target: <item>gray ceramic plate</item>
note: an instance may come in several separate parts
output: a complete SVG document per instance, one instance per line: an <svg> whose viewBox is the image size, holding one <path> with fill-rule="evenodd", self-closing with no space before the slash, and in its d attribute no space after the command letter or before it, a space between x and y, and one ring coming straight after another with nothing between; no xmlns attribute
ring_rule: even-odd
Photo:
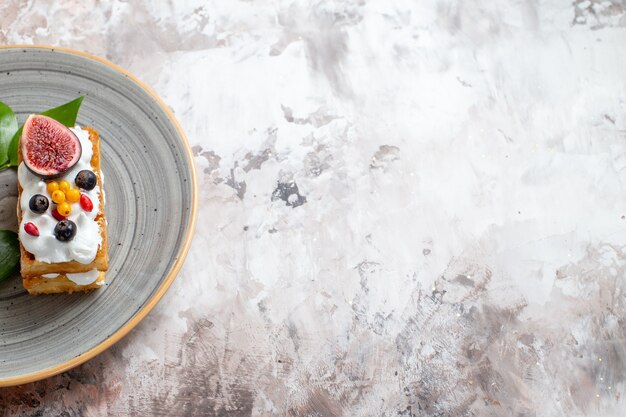
<svg viewBox="0 0 626 417"><path fill-rule="evenodd" d="M59 105L82 95L86 95L78 117L78 124L95 127L101 134L109 240L109 270L105 287L89 294L30 296L23 290L18 274L0 284L0 386L19 384L47 377L71 368L96 355L117 341L135 326L159 300L175 277L190 244L196 209L196 186L191 153L183 133L172 114L153 92L130 74L106 61L74 51L44 47L13 47L0 49L0 100L10 104L22 122L26 115ZM0 228L16 229L16 175L14 170L0 172Z"/></svg>

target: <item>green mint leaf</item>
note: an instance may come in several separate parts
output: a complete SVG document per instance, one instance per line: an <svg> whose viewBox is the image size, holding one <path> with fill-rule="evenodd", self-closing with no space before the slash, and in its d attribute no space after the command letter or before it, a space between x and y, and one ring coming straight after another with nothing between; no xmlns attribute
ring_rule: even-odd
<svg viewBox="0 0 626 417"><path fill-rule="evenodd" d="M20 258L20 253L17 233L6 230L0 230L0 282L13 275L17 270Z"/></svg>
<svg viewBox="0 0 626 417"><path fill-rule="evenodd" d="M23 129L23 124L14 135L11 140L8 150L9 163L9 167L18 165L18 153L19 139L22 133Z"/></svg>
<svg viewBox="0 0 626 417"><path fill-rule="evenodd" d="M68 127L74 127L76 123L77 115L83 100L85 96L81 96L81 97L55 108L45 111L41 114L52 118L56 120L64 125Z"/></svg>
<svg viewBox="0 0 626 417"><path fill-rule="evenodd" d="M9 161L8 151L11 140L18 128L17 120L13 111L9 106L2 102L0 102L0 165L3 165Z"/></svg>
<svg viewBox="0 0 626 417"><path fill-rule="evenodd" d="M42 112L41 114L52 118L68 127L74 127L76 122L77 115L83 100L84 96L78 98L55 108ZM18 151L19 141L23 128L23 124L12 138L8 150L9 166L18 166Z"/></svg>

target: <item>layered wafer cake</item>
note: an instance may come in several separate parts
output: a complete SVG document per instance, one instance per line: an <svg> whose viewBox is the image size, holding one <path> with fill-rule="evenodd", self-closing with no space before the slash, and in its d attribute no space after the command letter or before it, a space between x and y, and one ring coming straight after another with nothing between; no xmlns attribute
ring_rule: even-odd
<svg viewBox="0 0 626 417"><path fill-rule="evenodd" d="M55 120L41 115L30 115L26 122L20 140L18 155L18 212L21 259L21 272L24 287L30 294L44 294L89 291L103 286L108 265L108 249L99 135L95 129L78 127L68 128Z"/></svg>

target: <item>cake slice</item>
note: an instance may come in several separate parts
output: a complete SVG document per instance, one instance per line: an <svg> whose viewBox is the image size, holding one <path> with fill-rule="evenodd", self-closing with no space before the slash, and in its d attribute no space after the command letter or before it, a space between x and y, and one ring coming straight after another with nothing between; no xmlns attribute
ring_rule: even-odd
<svg viewBox="0 0 626 417"><path fill-rule="evenodd" d="M83 284L76 280L72 274L58 274L49 274L52 276L46 277L41 276L35 277L27 277L23 278L23 287L31 294L47 294L62 293L85 292L99 288L104 284L106 272L97 271L97 277L95 281Z"/></svg>
<svg viewBox="0 0 626 417"><path fill-rule="evenodd" d="M57 230L62 203L58 200L55 206L54 194L50 193L50 182L38 177L38 172L25 163L23 142L18 148L18 218L20 230L21 272L24 288L33 294L85 291L98 288L102 285L108 265L108 245L104 205L103 176L101 170L100 143L98 132L92 128L76 128L71 130L81 142L81 158L75 166L54 180L56 184L70 183L73 188L78 169L94 172L97 181L96 186L89 190L80 190L81 201L66 202L71 208L69 218L75 233L64 242L57 234ZM50 206L39 214L30 207L32 195L45 196ZM74 280L67 277L76 274L93 277L94 281L86 282L82 279ZM86 196L93 209L87 211L83 206L83 200ZM27 183L28 194L24 194L26 185L21 182ZM37 229L35 234L30 225Z"/></svg>

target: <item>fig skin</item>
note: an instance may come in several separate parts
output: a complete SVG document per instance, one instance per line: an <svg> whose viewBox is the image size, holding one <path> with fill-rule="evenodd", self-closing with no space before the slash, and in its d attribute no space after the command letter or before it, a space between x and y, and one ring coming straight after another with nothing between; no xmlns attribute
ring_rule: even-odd
<svg viewBox="0 0 626 417"><path fill-rule="evenodd" d="M26 119L20 140L20 148L24 164L33 174L45 180L54 179L61 177L78 163L82 154L82 146L77 136L68 128L59 122L46 116L32 114ZM35 139L29 138L33 123L37 118L52 126L52 134L67 135L75 146L72 157L65 167L38 168L36 162L30 159L27 149L28 142Z"/></svg>

